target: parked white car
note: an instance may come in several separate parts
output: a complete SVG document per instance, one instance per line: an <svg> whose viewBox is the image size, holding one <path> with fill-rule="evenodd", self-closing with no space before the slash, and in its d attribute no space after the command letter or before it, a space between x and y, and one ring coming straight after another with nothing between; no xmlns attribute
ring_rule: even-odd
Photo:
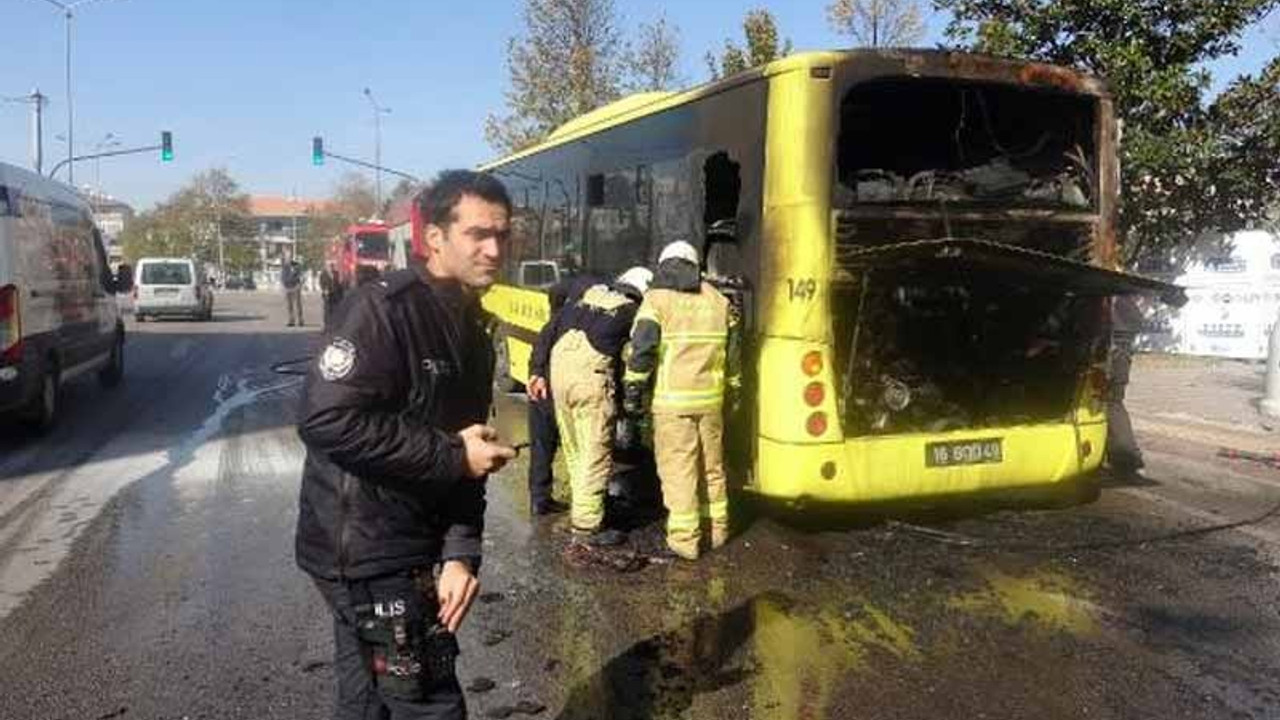
<svg viewBox="0 0 1280 720"><path fill-rule="evenodd" d="M214 299L212 288L199 263L187 258L154 258L141 258L136 264L134 292L134 316L140 323L149 318L183 316L206 321L212 319Z"/></svg>

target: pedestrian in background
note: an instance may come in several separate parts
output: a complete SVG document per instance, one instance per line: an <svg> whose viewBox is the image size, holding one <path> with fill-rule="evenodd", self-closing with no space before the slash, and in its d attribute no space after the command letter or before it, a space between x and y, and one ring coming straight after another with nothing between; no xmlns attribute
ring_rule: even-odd
<svg viewBox="0 0 1280 720"><path fill-rule="evenodd" d="M425 223L426 259L352 291L326 338L325 349L304 384L298 431L306 447L296 539L297 562L313 579L332 612L335 638L336 719L466 718L465 701L456 675L457 631L478 592L486 477L516 455L485 422L491 409L494 356L478 295L495 281L509 233L510 202L503 185L488 175L467 171L447 171L417 200Z"/></svg>
<svg viewBox="0 0 1280 720"><path fill-rule="evenodd" d="M555 317L549 332L552 347L550 361L551 387L554 391L554 409L570 477L570 524L575 540L596 545L617 545L626 539L617 529L604 528L605 498L609 481L613 474L615 423L619 415L619 389L623 367L621 356L637 311L652 278L652 273L644 267L633 267L620 275L612 284L598 284L586 290L576 301L566 305Z"/></svg>
<svg viewBox="0 0 1280 720"><path fill-rule="evenodd" d="M667 517L667 548L678 557L693 561L699 557L702 536L701 517L708 516L710 548L721 547L728 538L729 517L723 457L723 409L727 385L737 387L736 354L732 347L736 318L729 299L701 278L699 253L689 242L676 241L663 248L651 290L646 293L631 334L631 354L624 380L625 411L634 417L643 414L652 382L650 410L652 414L654 451Z"/></svg>
<svg viewBox="0 0 1280 720"><path fill-rule="evenodd" d="M1108 428L1106 457L1108 467L1114 472L1121 475L1131 475L1144 467L1144 460L1133 431L1131 421L1124 403L1127 386L1129 382L1136 335L1143 325L1143 316L1133 296L1121 295L1113 298L1111 304L1111 338L1109 360L1109 381L1107 407Z"/></svg>
<svg viewBox="0 0 1280 720"><path fill-rule="evenodd" d="M294 260L291 253L286 253L281 269L281 283L285 293L288 312L288 326L304 326L302 303L302 270L300 264Z"/></svg>
<svg viewBox="0 0 1280 720"><path fill-rule="evenodd" d="M529 362L527 391L528 403L527 416L530 451L528 478L531 513L536 516L564 513L569 506L556 500L552 493L554 483L553 466L555 455L560 446L560 436L555 414L554 395L549 383L551 347L554 343L555 320L565 305L575 301L589 288L599 283L600 279L591 275L573 275L557 283L548 291L549 317L536 338Z"/></svg>
<svg viewBox="0 0 1280 720"><path fill-rule="evenodd" d="M332 315L337 306L341 301L343 294L343 288L335 265L330 263L320 277L320 283L323 301L325 326L328 327Z"/></svg>

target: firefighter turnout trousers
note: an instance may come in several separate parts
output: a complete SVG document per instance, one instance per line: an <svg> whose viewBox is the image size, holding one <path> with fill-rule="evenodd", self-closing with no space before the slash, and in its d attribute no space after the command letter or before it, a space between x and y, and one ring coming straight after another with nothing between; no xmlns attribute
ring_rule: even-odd
<svg viewBox="0 0 1280 720"><path fill-rule="evenodd" d="M667 530L667 545L680 556L690 559L697 559L702 535L702 518L709 519L710 547L719 548L728 538L728 507L723 459L723 422L720 410L703 414L679 414L655 413L653 417L655 456L662 487L664 503L668 511ZM700 488L699 478L705 478L705 484Z"/></svg>
<svg viewBox="0 0 1280 720"><path fill-rule="evenodd" d="M594 532L600 529L604 518L604 500L612 468L612 446L616 413L614 380L611 359L596 350L582 331L572 329L558 340L551 352L551 382L557 422L570 478L571 493L570 518L573 529L579 532Z"/></svg>

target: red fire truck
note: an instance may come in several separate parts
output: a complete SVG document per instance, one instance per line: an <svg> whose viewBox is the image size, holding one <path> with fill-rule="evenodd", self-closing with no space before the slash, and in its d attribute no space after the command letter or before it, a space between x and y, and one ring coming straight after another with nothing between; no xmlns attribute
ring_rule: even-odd
<svg viewBox="0 0 1280 720"><path fill-rule="evenodd" d="M348 225L341 236L330 241L327 253L327 263L336 269L339 283L348 289L376 278L391 266L391 256L387 225L378 220Z"/></svg>

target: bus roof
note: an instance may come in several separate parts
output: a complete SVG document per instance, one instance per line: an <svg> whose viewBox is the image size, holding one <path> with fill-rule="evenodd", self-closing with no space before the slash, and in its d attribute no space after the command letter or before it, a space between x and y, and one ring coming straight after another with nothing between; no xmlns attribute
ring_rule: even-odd
<svg viewBox="0 0 1280 720"><path fill-rule="evenodd" d="M926 49L857 49L837 51L820 51L797 53L725 78L708 82L682 91L637 93L578 116L552 131L544 141L521 151L480 165L478 169L484 171L582 138L617 125L659 113L742 85L773 76L815 68L859 64L873 65L884 69L874 74L887 74L890 69L903 76L922 77L952 77L966 79L999 81L1091 95L1110 96L1105 83L1096 77L1065 67L1036 62L1005 59L982 54Z"/></svg>

